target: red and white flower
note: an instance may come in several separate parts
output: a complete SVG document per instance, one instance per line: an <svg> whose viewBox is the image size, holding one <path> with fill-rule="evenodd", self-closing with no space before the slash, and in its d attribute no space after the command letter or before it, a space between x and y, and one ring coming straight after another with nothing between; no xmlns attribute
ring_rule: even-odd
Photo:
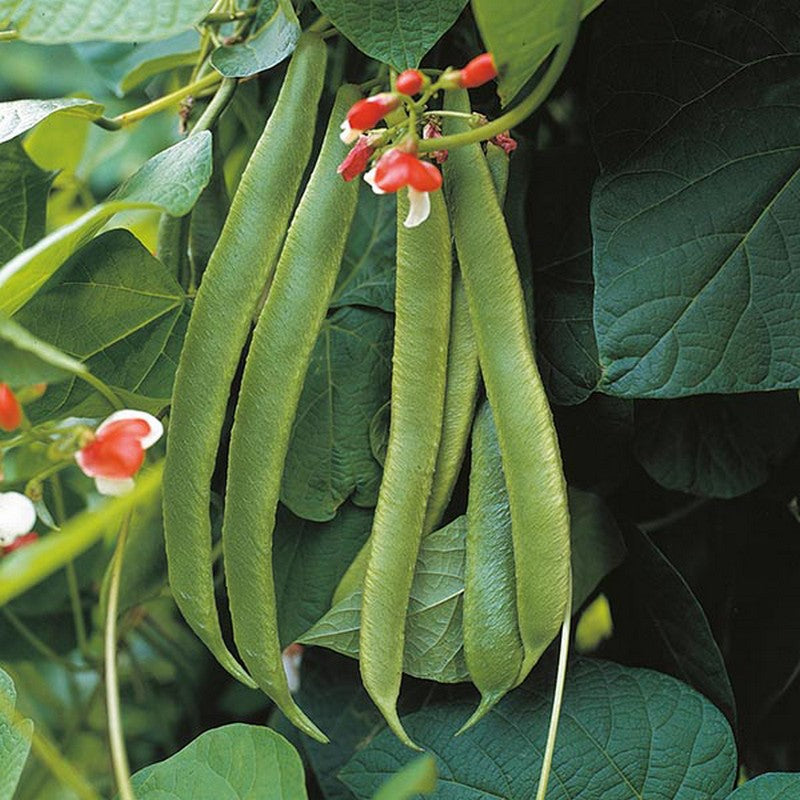
<svg viewBox="0 0 800 800"><path fill-rule="evenodd" d="M129 492L134 486L133 477L143 465L146 450L161 438L164 429L160 421L146 412L126 409L112 414L99 426L90 442L76 452L75 458L80 468L86 475L95 479L97 489L100 494L115 496Z"/></svg>
<svg viewBox="0 0 800 800"><path fill-rule="evenodd" d="M0 383L0 430L8 432L16 430L20 425L22 421L22 412L20 403L8 384L4 383Z"/></svg>
<svg viewBox="0 0 800 800"><path fill-rule="evenodd" d="M345 181L350 181L354 179L365 170L375 149L370 143L370 137L361 135L337 169L337 173L341 175Z"/></svg>
<svg viewBox="0 0 800 800"><path fill-rule="evenodd" d="M389 113L398 107L401 99L392 93L379 93L368 98L357 101L348 111L346 119L341 125L342 132L339 136L343 142L349 144L355 142L362 133L373 128Z"/></svg>
<svg viewBox="0 0 800 800"><path fill-rule="evenodd" d="M25 495L14 491L10 492L0 493L0 547L5 548L12 546L19 537L27 536L32 529L36 521L37 514L33 502Z"/></svg>
<svg viewBox="0 0 800 800"><path fill-rule="evenodd" d="M388 151L379 158L374 168L363 176L376 194L394 193L404 187L408 187L409 211L404 223L405 227L415 227L425 221L430 213L430 203L429 192L439 189L442 184L442 176L438 169L429 162L421 161L417 156L400 149L395 148Z"/></svg>

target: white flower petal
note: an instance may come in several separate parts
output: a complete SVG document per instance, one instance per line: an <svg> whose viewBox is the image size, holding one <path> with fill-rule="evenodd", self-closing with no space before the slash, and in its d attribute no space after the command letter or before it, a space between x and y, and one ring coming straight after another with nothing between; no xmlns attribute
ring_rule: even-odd
<svg viewBox="0 0 800 800"><path fill-rule="evenodd" d="M116 479L100 477L95 477L95 482L98 493L108 496L120 496L128 493L133 490L135 483L133 478Z"/></svg>
<svg viewBox="0 0 800 800"><path fill-rule="evenodd" d="M303 655L301 651L292 653L291 648L287 648L282 654L282 662L286 676L289 690L292 694L296 693L300 688L300 669Z"/></svg>
<svg viewBox="0 0 800 800"><path fill-rule="evenodd" d="M404 223L405 228L412 228L417 226L426 220L429 216L431 207L429 193L419 191L409 186L408 189L409 207L409 211Z"/></svg>
<svg viewBox="0 0 800 800"><path fill-rule="evenodd" d="M346 119L341 125L341 129L340 138L343 143L347 144L351 144L357 140L363 131L352 128Z"/></svg>
<svg viewBox="0 0 800 800"><path fill-rule="evenodd" d="M30 532L36 523L36 511L33 503L26 495L16 492L0 493L0 545L6 546L11 544L16 538Z"/></svg>
<svg viewBox="0 0 800 800"><path fill-rule="evenodd" d="M372 169L364 173L364 179L370 186L375 194L382 195L387 193L377 185L375 181L376 169L378 168L374 167Z"/></svg>
<svg viewBox="0 0 800 800"><path fill-rule="evenodd" d="M111 423L122 420L135 419L140 419L144 421L149 425L150 431L147 435L140 440L143 448L147 449L157 442L163 435L164 431L163 424L155 417L147 412L130 409L125 409L115 412L105 419L97 429L96 435L101 435L104 429Z"/></svg>

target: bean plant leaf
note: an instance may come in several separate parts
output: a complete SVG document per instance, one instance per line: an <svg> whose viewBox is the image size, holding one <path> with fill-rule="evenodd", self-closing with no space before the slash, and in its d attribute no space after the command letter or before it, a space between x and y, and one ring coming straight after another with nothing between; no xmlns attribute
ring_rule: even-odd
<svg viewBox="0 0 800 800"><path fill-rule="evenodd" d="M673 678L651 671L624 667L608 662L576 659L568 674L548 793L549 800L629 800L636 797L651 800L722 800L728 795L736 774L737 756L732 731L721 713L698 693ZM478 726L457 737L452 736L473 710L469 703L436 704L402 718L405 728L415 741L435 755L441 780L436 796L442 800L482 800L487 797L520 800L530 797L534 778L539 771L547 733L552 699L552 674L538 670L528 681L501 701ZM359 799L366 800L386 776L410 760L410 753L386 730L356 753L339 775Z"/></svg>
<svg viewBox="0 0 800 800"><path fill-rule="evenodd" d="M32 99L8 101L0 104L0 144L9 141L32 128L45 119L54 114L68 115L90 120L99 118L103 114L104 106L93 101L81 98L57 98L44 100Z"/></svg>
<svg viewBox="0 0 800 800"><path fill-rule="evenodd" d="M651 642L646 649L649 664L682 680L701 692L719 708L733 725L736 720L736 704L723 657L715 640L704 611L682 576L644 533L631 525L625 528L625 540L629 553L629 560L626 565L625 579L634 589L631 604L640 621L634 634L638 640Z"/></svg>
<svg viewBox="0 0 800 800"><path fill-rule="evenodd" d="M422 58L454 23L468 0L429 0L421 4L415 0L368 0L355 4L347 0L315 0L315 4L324 15L329 18L336 28L364 53L399 70L416 67Z"/></svg>
<svg viewBox="0 0 800 800"><path fill-rule="evenodd" d="M767 773L750 780L730 794L727 800L792 800L800 795L800 773Z"/></svg>
<svg viewBox="0 0 800 800"><path fill-rule="evenodd" d="M136 208L155 208L174 216L181 216L189 212L210 178L212 166L211 133L201 132L159 153L148 161L109 198L67 225L55 231L16 256L0 269L0 312L11 315L22 307L61 266L70 255L91 239L108 220L119 211Z"/></svg>
<svg viewBox="0 0 800 800"><path fill-rule="evenodd" d="M211 64L225 77L246 77L271 68L281 62L294 51L301 33L301 28L290 2L268 2L259 5L254 25L254 31L245 41L234 44L220 46L212 53Z"/></svg>
<svg viewBox="0 0 800 800"><path fill-rule="evenodd" d="M372 800L412 800L421 794L428 795L436 789L437 781L436 761L430 754L425 754L413 760L383 783L374 796Z"/></svg>
<svg viewBox="0 0 800 800"><path fill-rule="evenodd" d="M349 235L341 267L330 306L336 308L348 305L360 305L378 308L388 312L394 311L396 230L396 198L394 194L377 195L365 184L360 190L356 214Z"/></svg>
<svg viewBox="0 0 800 800"><path fill-rule="evenodd" d="M36 242L44 235L47 198L54 176L38 168L28 156L17 141L0 145L0 206L3 210L0 226L0 263L5 262Z"/></svg>
<svg viewBox="0 0 800 800"><path fill-rule="evenodd" d="M145 767L133 776L132 782L138 800L266 800L304 800L307 796L303 765L297 752L284 737L266 727L236 723L206 731L177 753L164 761Z"/></svg>
<svg viewBox="0 0 800 800"><path fill-rule="evenodd" d="M390 315L371 309L348 307L335 311L324 323L312 354L296 416L284 471L281 500L298 516L319 522L332 519L342 503L350 496L356 505L369 507L375 505L381 476L381 468L370 447L370 421L389 396L393 321Z"/></svg>
<svg viewBox="0 0 800 800"><path fill-rule="evenodd" d="M591 213L594 238L595 324L603 373L601 390L618 396L668 398L707 393L738 393L800 387L800 317L790 301L800 290L800 108L796 101L800 83L800 19L792 2L757 5L744 14L737 0L696 3L685 0L668 5L645 0L634 8L610 7L597 43L593 82L595 139L606 170L595 186Z"/></svg>
<svg viewBox="0 0 800 800"><path fill-rule="evenodd" d="M118 228L101 235L73 255L54 278L14 318L32 333L77 360L107 384L137 397L135 407L159 410L168 403L185 323L186 298L181 288L163 265L129 232ZM108 412L108 403L83 382L74 378L48 390L42 398L29 407L31 418L38 420L59 416L98 416Z"/></svg>
<svg viewBox="0 0 800 800"><path fill-rule="evenodd" d="M482 37L487 50L493 53L499 69L498 93L504 106L510 103L545 60L548 55L563 38L563 19L566 11L575 0L505 0L501 3L491 0L472 0L472 7ZM583 0L581 17L584 18L604 0Z"/></svg>
<svg viewBox="0 0 800 800"><path fill-rule="evenodd" d="M200 42L200 34L194 30L188 30L163 40L148 42L114 42L102 41L77 44L74 48L79 57L91 65L104 80L116 95L122 97L132 89L160 73L183 66L188 66L196 63Z"/></svg>
<svg viewBox="0 0 800 800"><path fill-rule="evenodd" d="M325 523L317 523L295 516L284 507L279 505L273 544L273 563L281 640L286 646L294 641L320 619L330 607L334 591L347 568L369 536L372 523L372 512L346 502L339 510L335 519Z"/></svg>
<svg viewBox="0 0 800 800"><path fill-rule="evenodd" d="M23 720L18 726L12 723L9 713L14 711L16 700L16 691L13 681L7 673L0 669L0 765L0 800L12 800L23 768L30 749L34 723L28 719Z"/></svg>
<svg viewBox="0 0 800 800"><path fill-rule="evenodd" d="M423 538L417 562L406 623L404 669L407 674L443 683L451 683L469 680L464 658L462 620L465 556L466 518L462 516ZM586 492L570 491L569 499L572 518L572 556L575 609L582 604L604 576L621 562L625 552L620 532L601 499ZM361 593L358 589L344 597L299 640L306 644L323 646L354 658L358 658Z"/></svg>
<svg viewBox="0 0 800 800"><path fill-rule="evenodd" d="M635 451L638 460L654 480L666 488L707 497L729 498L744 494L765 483L778 463L788 456L800 436L800 417L797 394L793 392L734 395L707 395L669 401L639 401L635 409Z"/></svg>
<svg viewBox="0 0 800 800"><path fill-rule="evenodd" d="M212 0L177 0L153 4L150 0L119 0L113 4L98 0L70 0L55 4L46 0L0 0L0 23L19 31L24 40L42 43L77 42L94 40L123 41L139 41L163 39L190 28L199 22L212 7Z"/></svg>

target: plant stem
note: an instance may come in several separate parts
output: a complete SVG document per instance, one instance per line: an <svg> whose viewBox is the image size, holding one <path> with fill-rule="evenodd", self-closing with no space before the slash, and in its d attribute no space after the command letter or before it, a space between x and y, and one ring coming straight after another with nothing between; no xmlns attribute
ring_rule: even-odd
<svg viewBox="0 0 800 800"><path fill-rule="evenodd" d="M116 656L118 602L124 553L130 527L131 511L122 522L113 557L106 610L104 649L106 702L112 765L120 800L136 800L130 777L130 770L125 746L121 715Z"/></svg>
<svg viewBox="0 0 800 800"><path fill-rule="evenodd" d="M121 400L111 388L103 381L88 371L77 373L78 377L91 386L107 400L114 410L120 410L125 407Z"/></svg>
<svg viewBox="0 0 800 800"><path fill-rule="evenodd" d="M557 82L568 60L575 42L580 24L580 14L583 6L580 0L572 0L569 18L565 30L565 35L543 77L531 93L520 103L512 109L494 120L481 127L434 139L420 141L419 152L423 153L438 150L447 150L478 142L485 141L518 125L534 112L545 100Z"/></svg>
<svg viewBox="0 0 800 800"><path fill-rule="evenodd" d="M19 39L20 35L18 31L14 30L6 30L4 31L0 31L0 41L10 41L14 40Z"/></svg>
<svg viewBox="0 0 800 800"><path fill-rule="evenodd" d="M39 637L13 612L7 606L0 609L9 623L28 644L44 658L57 664L70 673L93 671L91 666L74 664L57 653Z"/></svg>
<svg viewBox="0 0 800 800"><path fill-rule="evenodd" d="M214 24L230 22L246 19L253 17L256 13L256 8L249 8L232 12L211 12L203 19L201 24Z"/></svg>
<svg viewBox="0 0 800 800"><path fill-rule="evenodd" d="M568 594L562 627L556 681L547 739L537 791L536 800L545 800L555 748L558 726L560 718L566 675L570 641L572 606L572 575L570 569Z"/></svg>
<svg viewBox="0 0 800 800"><path fill-rule="evenodd" d="M321 15L310 25L307 30L311 32L321 33L327 30L331 25L329 20L325 15Z"/></svg>
<svg viewBox="0 0 800 800"><path fill-rule="evenodd" d="M223 112L232 98L236 90L238 83L238 79L234 78L224 78L221 82L214 96L203 112L189 135L202 131L209 130Z"/></svg>
<svg viewBox="0 0 800 800"><path fill-rule="evenodd" d="M94 120L95 124L108 130L118 130L141 120L153 114L168 108L189 96L194 95L205 89L209 88L223 80L218 73L214 72L206 76L152 102L112 118L102 117Z"/></svg>

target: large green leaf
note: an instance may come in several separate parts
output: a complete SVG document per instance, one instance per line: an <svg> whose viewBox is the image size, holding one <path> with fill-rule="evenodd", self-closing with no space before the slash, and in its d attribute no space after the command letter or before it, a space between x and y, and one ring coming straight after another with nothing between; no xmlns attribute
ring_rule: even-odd
<svg viewBox="0 0 800 800"><path fill-rule="evenodd" d="M487 50L493 53L499 69L499 94L503 105L508 104L534 74L563 36L563 21L566 11L575 0L505 0L499 3L495 0L472 0L472 8ZM604 0L583 0L582 19Z"/></svg>
<svg viewBox="0 0 800 800"><path fill-rule="evenodd" d="M414 0L365 0L356 4L349 0L315 0L315 4L355 46L371 57L388 64L398 70L416 67L421 59L454 23L468 0L428 0L421 2Z"/></svg>
<svg viewBox="0 0 800 800"><path fill-rule="evenodd" d="M393 321L390 315L371 309L347 307L335 311L324 323L312 354L298 408L284 470L281 499L297 516L317 521L332 519L340 505L350 496L358 506L374 506L381 478L381 468L370 448L370 421L389 396Z"/></svg>
<svg viewBox="0 0 800 800"><path fill-rule="evenodd" d="M423 538L416 566L406 624L404 670L407 674L444 683L469 681L463 650L462 613L464 584L466 517L462 515L449 524ZM576 609L584 602L604 576L622 561L624 549L619 529L602 501L590 493L571 490L569 496L572 521L573 600ZM344 597L300 639L303 643L323 646L354 658L358 658L361 594L359 590Z"/></svg>
<svg viewBox="0 0 800 800"><path fill-rule="evenodd" d="M0 145L0 206L3 210L0 226L0 263L4 263L34 243L44 235L47 197L54 176L40 169L31 161L17 141Z"/></svg>
<svg viewBox="0 0 800 800"><path fill-rule="evenodd" d="M428 795L436 788L437 782L436 762L432 756L427 753L411 761L403 768L387 780L378 790L372 800L413 800L420 794Z"/></svg>
<svg viewBox="0 0 800 800"><path fill-rule="evenodd" d="M133 784L138 800L303 800L307 797L303 766L297 752L281 735L265 727L236 723L206 731L172 757L144 768L133 776Z"/></svg>
<svg viewBox="0 0 800 800"><path fill-rule="evenodd" d="M201 132L161 152L148 161L107 200L92 209L73 222L55 231L19 254L0 269L0 312L11 315L22 307L57 270L72 253L91 239L104 224L118 211L135 208L156 208L174 216L182 216L190 211L210 177L212 166L211 133Z"/></svg>
<svg viewBox="0 0 800 800"><path fill-rule="evenodd" d="M271 68L287 57L294 51L301 33L301 27L290 3L265 0L260 3L254 26L254 32L243 42L221 46L212 53L211 64L225 77L246 77Z"/></svg>
<svg viewBox="0 0 800 800"><path fill-rule="evenodd" d="M93 101L81 98L56 98L41 100L36 99L24 100L17 100L0 103L0 143L9 141L33 127L53 114L58 114L74 116L85 119L96 119L103 114L104 106Z"/></svg>
<svg viewBox="0 0 800 800"><path fill-rule="evenodd" d="M283 506L279 506L273 544L273 565L275 576L279 626L282 642L289 645L321 618L330 607L333 594L346 569L368 537L372 522L372 512L346 503L339 510L335 519L325 523L315 523L295 516Z"/></svg>
<svg viewBox="0 0 800 800"><path fill-rule="evenodd" d="M33 731L33 722L25 719L19 728L9 717L7 712L13 712L16 701L16 692L13 682L6 672L0 669L0 766L0 800L12 800L24 765L30 749L30 741Z"/></svg>
<svg viewBox="0 0 800 800"><path fill-rule="evenodd" d="M800 773L767 773L748 781L732 793L726 800L793 800L800 795Z"/></svg>
<svg viewBox="0 0 800 800"><path fill-rule="evenodd" d="M46 43L87 41L92 40L139 41L165 38L190 28L201 20L214 4L211 0L175 0L168 2L153 3L149 0L119 0L111 4L100 0L66 0L57 4L46 0L0 0L0 23L18 30L25 40Z"/></svg>
<svg viewBox="0 0 800 800"><path fill-rule="evenodd" d="M668 401L639 401L635 408L635 450L637 458L651 476L664 487L701 496L727 498L743 494L766 482L775 467L790 453L800 434L800 409L795 391L727 396L708 395Z"/></svg>
<svg viewBox="0 0 800 800"><path fill-rule="evenodd" d="M577 660L569 671L547 799L559 800L721 800L727 796L735 778L737 762L733 733L721 713L698 693L667 675L599 661ZM538 671L535 676L500 702L478 726L457 737L452 736L473 710L470 704L454 703L430 707L403 717L403 725L416 742L436 755L441 782L433 797L439 800L529 800L533 795L548 729L552 690L552 675ZM359 799L366 800L386 776L411 759L409 752L389 731L382 732L352 758L339 775Z"/></svg>
<svg viewBox="0 0 800 800"><path fill-rule="evenodd" d="M795 100L800 88L800 18L789 0L750 7L735 0L696 3L685 0L666 5L655 0L642 0L633 10L620 4L610 7L596 45L593 86L595 139L606 171L596 184L592 205L595 288L594 317L603 374L601 390L619 396L665 398L706 393L737 393L800 387L800 317L792 302L800 293L800 108Z"/></svg>
<svg viewBox="0 0 800 800"><path fill-rule="evenodd" d="M54 279L15 315L15 319L32 333L78 361L107 384L137 397L137 406L159 409L168 403L185 321L185 294L167 269L128 231L117 229L101 235L75 253L64 265ZM30 407L31 418L39 420L56 416L98 416L108 411L108 403L83 382L74 379L49 389L42 398Z"/></svg>
<svg viewBox="0 0 800 800"><path fill-rule="evenodd" d="M366 184L361 187L355 218L351 227L340 271L330 306L360 305L378 308L388 312L394 311L396 227L396 199L394 194L376 195Z"/></svg>

